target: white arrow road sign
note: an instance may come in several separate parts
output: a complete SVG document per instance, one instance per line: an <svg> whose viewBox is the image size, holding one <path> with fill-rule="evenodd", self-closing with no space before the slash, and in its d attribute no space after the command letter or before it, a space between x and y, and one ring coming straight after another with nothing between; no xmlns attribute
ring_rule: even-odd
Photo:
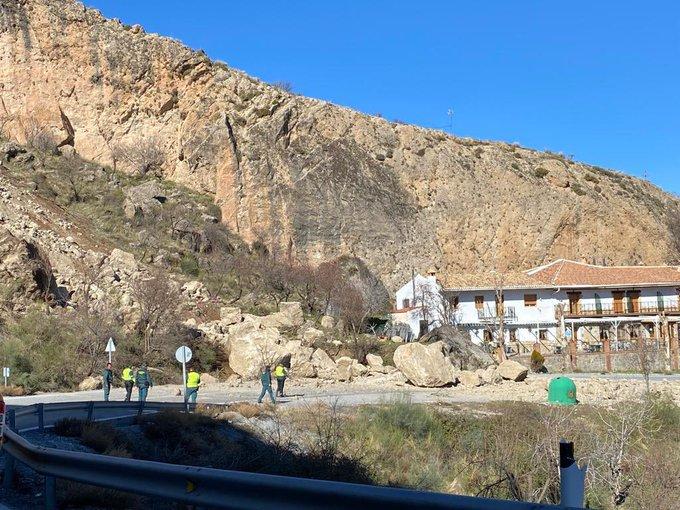
<svg viewBox="0 0 680 510"><path fill-rule="evenodd" d="M116 350L115 344L113 338L109 338L105 349L105 352L107 352L109 357L109 363L111 363L112 356L112 352L115 352Z"/></svg>

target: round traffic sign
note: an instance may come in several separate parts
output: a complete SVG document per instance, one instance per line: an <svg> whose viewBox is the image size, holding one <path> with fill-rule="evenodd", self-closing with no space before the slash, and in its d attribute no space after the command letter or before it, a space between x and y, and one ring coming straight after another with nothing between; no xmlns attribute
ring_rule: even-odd
<svg viewBox="0 0 680 510"><path fill-rule="evenodd" d="M192 352L190 348L186 346L181 346L176 350L175 356L178 362L182 363L186 363L190 361L192 357Z"/></svg>

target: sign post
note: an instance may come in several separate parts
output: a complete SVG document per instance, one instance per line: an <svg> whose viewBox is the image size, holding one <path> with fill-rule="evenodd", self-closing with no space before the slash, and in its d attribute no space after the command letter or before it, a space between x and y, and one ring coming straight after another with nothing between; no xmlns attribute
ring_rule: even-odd
<svg viewBox="0 0 680 510"><path fill-rule="evenodd" d="M190 361L192 357L192 352L190 348L186 346L181 346L176 350L175 356L178 362L182 363L183 378L184 396L185 400L188 404L187 394L186 367L186 363Z"/></svg>
<svg viewBox="0 0 680 510"><path fill-rule="evenodd" d="M8 379L10 375L10 367L3 367L4 386L6 387L8 384Z"/></svg>
<svg viewBox="0 0 680 510"><path fill-rule="evenodd" d="M112 353L116 351L116 349L115 344L113 338L109 337L105 350L108 354L108 362L111 363L112 361Z"/></svg>

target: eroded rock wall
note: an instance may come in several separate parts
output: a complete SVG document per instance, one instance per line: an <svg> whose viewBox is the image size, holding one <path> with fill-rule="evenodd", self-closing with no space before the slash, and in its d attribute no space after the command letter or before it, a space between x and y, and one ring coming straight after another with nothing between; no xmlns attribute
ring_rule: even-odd
<svg viewBox="0 0 680 510"><path fill-rule="evenodd" d="M73 0L0 0L0 113L5 131L22 142L38 126L45 126L63 145L71 145L84 157L134 172L136 164L129 157L130 148L146 144L157 145L163 154L162 175L214 196L226 223L247 241L262 240L273 250L318 261L341 255L360 256L392 289L409 276L412 267L422 271L434 265L442 276L459 271L475 271L494 266L499 269L524 268L557 257L606 259L610 263L661 263L678 261L678 200L646 182L611 172L604 172L558 156L504 144L457 139L439 132L393 123L320 101L297 96L265 84L176 42L109 19Z"/></svg>

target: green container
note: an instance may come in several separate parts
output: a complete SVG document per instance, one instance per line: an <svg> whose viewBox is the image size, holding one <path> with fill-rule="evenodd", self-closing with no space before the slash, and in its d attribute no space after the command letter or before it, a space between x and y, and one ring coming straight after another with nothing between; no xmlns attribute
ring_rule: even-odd
<svg viewBox="0 0 680 510"><path fill-rule="evenodd" d="M574 405L578 403L576 396L576 386L573 380L567 377L556 377L551 380L548 387L548 401L550 404L561 405Z"/></svg>

